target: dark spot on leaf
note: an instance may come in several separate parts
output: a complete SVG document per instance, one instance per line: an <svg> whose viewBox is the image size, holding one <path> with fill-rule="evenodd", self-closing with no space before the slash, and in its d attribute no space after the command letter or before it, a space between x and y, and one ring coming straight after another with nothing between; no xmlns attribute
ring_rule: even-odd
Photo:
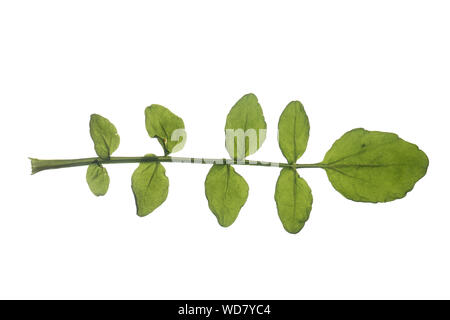
<svg viewBox="0 0 450 320"><path fill-rule="evenodd" d="M362 148L366 147L366 144L362 144L361 147Z"/></svg>

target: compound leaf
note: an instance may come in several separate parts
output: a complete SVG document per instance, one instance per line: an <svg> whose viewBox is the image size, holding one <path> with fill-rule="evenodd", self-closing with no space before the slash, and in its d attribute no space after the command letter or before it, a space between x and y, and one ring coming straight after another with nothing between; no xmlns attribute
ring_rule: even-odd
<svg viewBox="0 0 450 320"><path fill-rule="evenodd" d="M230 226L236 219L240 210L247 200L249 187L243 177L237 173L231 165L222 165L214 164L210 170L206 178L205 185L205 191L209 206L209 207L216 217L220 225L224 227Z"/></svg>
<svg viewBox="0 0 450 320"><path fill-rule="evenodd" d="M157 162L142 162L134 172L132 176L132 188L135 199L137 210L137 215L142 217L147 215L154 211L158 207L166 200L168 193L169 182L165 173L165 169L161 163ZM149 154L145 157L153 157L156 155Z"/></svg>
<svg viewBox="0 0 450 320"><path fill-rule="evenodd" d="M369 131L359 128L346 133L336 141L324 157L323 164L329 179L335 189L348 199L361 202L386 202L402 198L414 187L415 183L425 175L429 162L426 154L415 145L399 138L396 134L376 131Z"/></svg>
<svg viewBox="0 0 450 320"><path fill-rule="evenodd" d="M183 120L168 109L160 105L154 104L146 108L145 113L145 122L147 131L150 137L157 138L163 148L166 155L179 151L183 148L186 141L186 134Z"/></svg>
<svg viewBox="0 0 450 320"><path fill-rule="evenodd" d="M88 166L86 176L86 180L90 189L94 195L98 196L102 196L106 194L108 190L109 186L110 180L107 170L100 164L92 164Z"/></svg>
<svg viewBox="0 0 450 320"><path fill-rule="evenodd" d="M120 142L120 138L114 125L107 119L97 114L92 114L90 118L90 134L93 141L95 150L98 156L103 159L108 159L111 155L118 147Z"/></svg>
<svg viewBox="0 0 450 320"><path fill-rule="evenodd" d="M254 153L260 148L266 137L266 130L267 126L264 117L262 109L255 94L250 93L250 94L245 95L234 105L227 116L225 129L226 139L225 143L227 151L232 159L241 160Z"/></svg>
<svg viewBox="0 0 450 320"><path fill-rule="evenodd" d="M292 101L285 108L280 117L278 125L278 139L280 148L288 163L293 164L299 159L306 149L308 141L310 128L309 121L303 106L299 101Z"/></svg>
<svg viewBox="0 0 450 320"><path fill-rule="evenodd" d="M276 186L275 195L275 199L277 206L278 214L284 228L287 232L295 234L301 230L308 219L312 208L312 204L313 200L311 191L306 181L299 176L296 170L289 168L283 168L280 173Z"/></svg>

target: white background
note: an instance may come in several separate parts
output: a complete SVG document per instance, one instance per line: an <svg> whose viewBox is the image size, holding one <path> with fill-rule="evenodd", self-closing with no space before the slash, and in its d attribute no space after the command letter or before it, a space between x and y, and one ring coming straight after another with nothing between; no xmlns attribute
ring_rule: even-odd
<svg viewBox="0 0 450 320"><path fill-rule="evenodd" d="M148 1L2 1L0 7L0 131L2 144L0 174L0 298L268 298L450 298L450 221L448 177L448 128L450 100L450 6L448 1ZM148 137L144 125L144 108L153 103L165 105L185 120L189 141L178 156L225 157L224 126L228 110L244 94L252 92L258 96L268 124L268 137L262 148L249 159L283 161L275 136L278 118L287 102L297 99L303 102L311 123L309 146L300 163L319 162L334 141L353 127L398 133L403 139L417 144L431 158L428 173L406 198L386 204L367 204L348 201L333 189L322 170L306 169L300 172L312 189L314 202L310 220L298 235L287 234L281 226L273 197L278 168L236 167L250 185L250 195L235 224L226 229L219 226L204 197L204 181L209 165L166 164L170 184L169 197L162 206L146 218L137 218L129 180L136 165L108 165L111 181L109 193L100 199L91 194L85 182L85 167L48 171L31 176L28 156L43 158L75 158L95 155L88 131L89 114L100 113L116 124L122 143L114 155L137 156L150 152L161 153L159 144Z"/></svg>

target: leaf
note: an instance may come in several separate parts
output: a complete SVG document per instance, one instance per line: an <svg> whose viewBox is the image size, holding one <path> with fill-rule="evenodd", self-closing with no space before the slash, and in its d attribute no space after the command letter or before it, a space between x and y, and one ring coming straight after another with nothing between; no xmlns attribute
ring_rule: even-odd
<svg viewBox="0 0 450 320"><path fill-rule="evenodd" d="M330 181L335 189L348 199L363 202L386 202L401 198L414 187L415 183L425 175L429 162L427 156L415 145L401 139L396 134L376 131L369 131L359 128L348 132L335 142L325 156L323 163Z"/></svg>
<svg viewBox="0 0 450 320"><path fill-rule="evenodd" d="M108 190L110 181L107 171L101 164L92 164L88 166L86 175L86 179L89 187L93 194L97 196L102 196L106 194Z"/></svg>
<svg viewBox="0 0 450 320"><path fill-rule="evenodd" d="M137 215L142 217L147 215L154 211L158 207L166 200L168 193L169 182L165 173L165 169L161 163L157 162L142 162L134 172L132 176L132 188L134 195L137 208ZM145 157L153 157L156 155L149 154Z"/></svg>
<svg viewBox="0 0 450 320"><path fill-rule="evenodd" d="M277 206L278 214L284 228L287 232L295 234L301 230L308 219L312 208L313 197L312 196L311 190L305 180L298 175L297 171L291 168L283 168L280 173L276 186L275 195L275 199Z"/></svg>
<svg viewBox="0 0 450 320"><path fill-rule="evenodd" d="M231 109L227 117L225 129L226 139L226 148L231 158L234 159L241 160L254 153L260 148L266 137L266 130L267 126L264 117L262 109L255 94L249 93L251 94L244 95Z"/></svg>
<svg viewBox="0 0 450 320"><path fill-rule="evenodd" d="M157 138L163 148L166 155L179 151L183 148L186 141L186 135L184 123L182 119L174 114L170 110L160 105L154 104L146 108L145 113L145 122L147 131L150 137Z"/></svg>
<svg viewBox="0 0 450 320"><path fill-rule="evenodd" d="M98 156L103 159L109 159L111 155L118 147L120 142L120 138L114 125L107 119L97 114L92 114L90 118L90 134L93 141L95 150Z"/></svg>
<svg viewBox="0 0 450 320"><path fill-rule="evenodd" d="M227 227L233 224L237 217L240 210L247 200L249 187L243 177L237 173L235 171L233 167L229 165L219 165L215 164L211 168L206 178L205 185L205 191L208 201L209 207L216 217L220 225L224 227Z"/></svg>
<svg viewBox="0 0 450 320"><path fill-rule="evenodd" d="M310 128L309 121L303 106L299 101L292 101L285 108L280 117L278 125L278 139L280 148L284 156L290 164L294 164L299 159L306 149L308 141Z"/></svg>

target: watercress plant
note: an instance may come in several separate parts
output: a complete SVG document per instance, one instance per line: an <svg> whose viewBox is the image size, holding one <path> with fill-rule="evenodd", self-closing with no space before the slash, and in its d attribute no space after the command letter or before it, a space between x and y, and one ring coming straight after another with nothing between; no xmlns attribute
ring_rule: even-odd
<svg viewBox="0 0 450 320"><path fill-rule="evenodd" d="M133 192L138 215L142 217L151 213L165 201L168 194L169 182L163 162L212 164L205 181L205 192L209 207L222 227L227 227L233 224L248 197L249 187L246 181L235 169L233 165L269 166L281 168L275 189L275 199L279 217L285 230L290 233L298 233L304 226L310 215L313 199L311 190L307 183L298 173L298 169L309 168L320 168L325 170L332 185L337 191L350 200L361 202L386 202L403 198L426 173L429 161L426 154L415 145L403 140L393 133L370 131L360 128L349 131L336 141L326 154L322 162L311 164L296 164L306 150L309 137L309 120L302 104L298 101L291 101L281 114L278 124L278 139L280 149L287 162L283 163L246 160L245 158L259 150L266 137L266 124L261 106L255 94L246 94L232 108L227 117L225 128L225 147L229 154L230 159L214 159L175 157L169 155L181 150L186 142L186 134L183 120L163 106L154 104L145 109L145 124L149 136L157 139L163 149L164 155L160 156L148 154L142 157L111 157L112 153L118 148L120 141L116 128L108 119L96 114L91 115L90 124L90 132L97 157L77 159L57 160L42 160L31 158L32 174L48 169L87 166L86 180L91 191L97 196L106 195L109 185L110 179L104 164L123 163L140 163L131 178Z"/></svg>

